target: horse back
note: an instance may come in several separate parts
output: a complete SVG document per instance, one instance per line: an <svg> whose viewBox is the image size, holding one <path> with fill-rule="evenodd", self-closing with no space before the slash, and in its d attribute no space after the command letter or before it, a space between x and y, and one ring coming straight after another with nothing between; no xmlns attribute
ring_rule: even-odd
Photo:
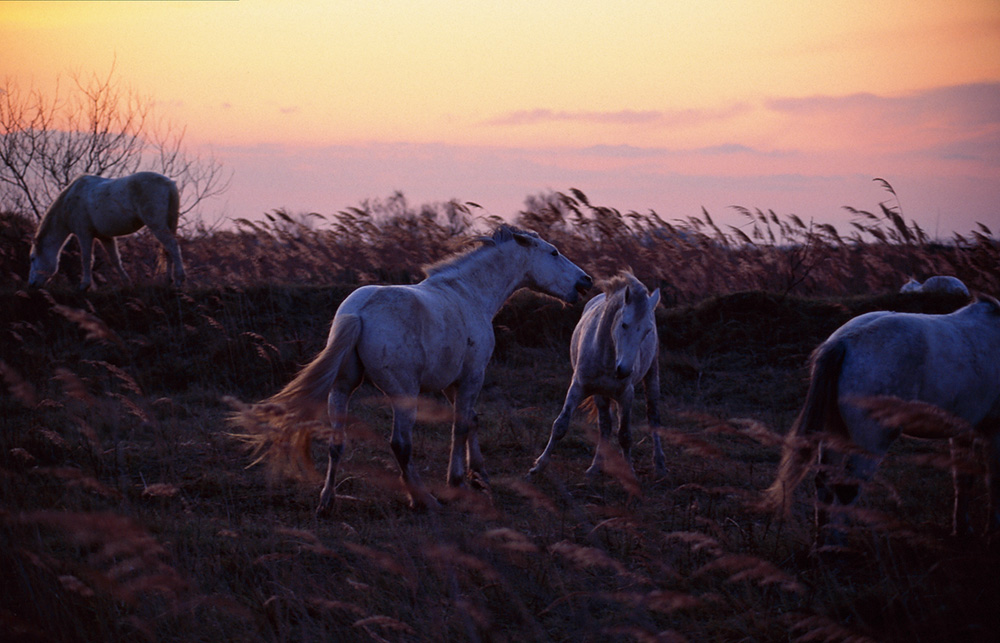
<svg viewBox="0 0 1000 643"><path fill-rule="evenodd" d="M92 233L101 236L112 237L134 233L144 226L154 230L165 229L176 232L179 216L179 193L175 183L167 177L154 172L141 172L116 179L92 176L80 177L75 183L80 203L80 211L76 214L81 220L81 225L88 225Z"/></svg>
<svg viewBox="0 0 1000 643"><path fill-rule="evenodd" d="M848 349L841 385L841 397L889 396L932 404L975 425L989 417L1000 416L1000 315L993 304L980 301L947 315L887 313L864 323L846 325L834 335Z"/></svg>

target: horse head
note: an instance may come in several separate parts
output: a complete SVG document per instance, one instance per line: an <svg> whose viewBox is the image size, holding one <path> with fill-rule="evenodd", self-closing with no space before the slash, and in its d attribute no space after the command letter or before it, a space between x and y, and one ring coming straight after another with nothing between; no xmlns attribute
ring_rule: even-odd
<svg viewBox="0 0 1000 643"><path fill-rule="evenodd" d="M512 239L527 253L526 268L524 280L529 287L574 304L581 294L585 293L593 284L592 278L580 268L560 253L556 247L535 234L511 228Z"/></svg>
<svg viewBox="0 0 1000 643"><path fill-rule="evenodd" d="M59 261L59 247L52 244L47 244L37 239L32 244L30 252L30 264L28 282L29 287L41 286L57 272Z"/></svg>
<svg viewBox="0 0 1000 643"><path fill-rule="evenodd" d="M631 376L637 360L640 348L650 333L655 331L655 318L652 312L659 302L660 293L657 288L650 296L643 285L630 273L621 278L625 283L616 292L614 296L620 299L611 330L615 351L615 374L618 379L625 379Z"/></svg>

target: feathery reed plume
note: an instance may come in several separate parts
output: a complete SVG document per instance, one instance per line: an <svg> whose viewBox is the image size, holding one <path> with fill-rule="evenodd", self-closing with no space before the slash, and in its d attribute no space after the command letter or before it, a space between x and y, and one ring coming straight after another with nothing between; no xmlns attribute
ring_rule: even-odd
<svg viewBox="0 0 1000 643"><path fill-rule="evenodd" d="M59 314L85 331L85 338L101 341L107 341L120 346L124 345L119 336L102 320L95 315L83 310L60 304L56 304L52 306L53 311Z"/></svg>
<svg viewBox="0 0 1000 643"><path fill-rule="evenodd" d="M167 552L143 527L130 518L108 513L84 513L40 510L12 516L15 524L43 526L58 533L68 542L89 552L84 558L86 566L78 572L77 576L85 575L91 587L107 590L115 599L134 604L144 596L160 596L172 602L188 589L188 584L173 567L164 562Z"/></svg>
<svg viewBox="0 0 1000 643"><path fill-rule="evenodd" d="M25 405L29 407L34 407L38 402L38 396L33 385L26 381L17 371L2 360L0 360L0 375L6 384L11 395Z"/></svg>
<svg viewBox="0 0 1000 643"><path fill-rule="evenodd" d="M706 564L694 572L694 576L698 576L712 572L720 571L729 575L726 582L733 583L747 581L751 581L761 586L775 585L785 591L798 594L805 593L805 587L791 575L781 570L773 564L756 556L743 554L725 554Z"/></svg>
<svg viewBox="0 0 1000 643"><path fill-rule="evenodd" d="M951 438L971 433L974 429L968 422L935 405L920 401L904 400L895 396L871 396L860 398L851 398L849 402L867 411L872 418L888 428L897 429L903 434L911 437L936 439Z"/></svg>
<svg viewBox="0 0 1000 643"><path fill-rule="evenodd" d="M780 620L794 632L803 632L794 639L795 643L815 641L840 641L844 643L875 643L876 639L857 633L841 623L824 615L794 612L782 616Z"/></svg>

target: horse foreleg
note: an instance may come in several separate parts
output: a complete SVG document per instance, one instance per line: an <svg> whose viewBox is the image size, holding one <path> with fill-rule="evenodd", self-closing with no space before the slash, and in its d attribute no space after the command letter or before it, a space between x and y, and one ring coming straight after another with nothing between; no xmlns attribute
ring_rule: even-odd
<svg viewBox="0 0 1000 643"><path fill-rule="evenodd" d="M111 261L112 265L116 270L123 281L127 283L131 282L130 278L125 269L122 263L118 248L117 241L114 237L99 237L98 239L108 255Z"/></svg>
<svg viewBox="0 0 1000 643"><path fill-rule="evenodd" d="M658 365L655 359L644 379L644 391L646 402L647 419L652 436L654 449L653 459L655 471L658 476L665 476L667 472L664 453L662 447L659 430L662 426L659 408L660 386Z"/></svg>
<svg viewBox="0 0 1000 643"><path fill-rule="evenodd" d="M548 464L555 444L564 437L568 430L573 412L583 399L583 387L574 380L568 391L561 410L552 426L548 442L542 453L536 460L533 466L528 473L529 477L540 474Z"/></svg>
<svg viewBox="0 0 1000 643"><path fill-rule="evenodd" d="M454 487L463 486L467 465L469 473L475 472L484 477L483 460L479 447L477 434L478 422L477 415L474 410L474 404L482 384L480 381L466 381L463 386L446 389L444 393L453 406L454 414L449 465L447 478L448 484Z"/></svg>
<svg viewBox="0 0 1000 643"><path fill-rule="evenodd" d="M470 423L466 418L460 417L460 413L456 411L453 423L449 467L447 478L448 485L452 487L460 487L464 485L466 452L470 442Z"/></svg>
<svg viewBox="0 0 1000 643"><path fill-rule="evenodd" d="M603 470L604 449L608 447L613 429L610 408L610 401L607 397L595 395L593 398L598 414L599 433L593 461L585 472L588 477L594 477ZM621 423L619 429L619 437L621 440ZM624 419L619 413L620 422ZM623 408L619 402L619 409ZM630 446L630 436L628 440Z"/></svg>
<svg viewBox="0 0 1000 643"><path fill-rule="evenodd" d="M332 431L328 447L328 466L324 485L320 497L320 501L316 511L319 516L326 515L334 508L336 501L336 472L345 447L346 439L346 429L348 402L351 392L334 389L330 394L328 400L328 407Z"/></svg>
<svg viewBox="0 0 1000 643"><path fill-rule="evenodd" d="M409 495L412 509L423 509L429 506L438 506L437 502L422 484L417 473L412 465L412 431L416 421L417 407L416 393L410 396L395 399L392 403L393 407L393 430L390 440L390 444L401 472L401 479Z"/></svg>
<svg viewBox="0 0 1000 643"><path fill-rule="evenodd" d="M467 462L470 473L474 478L474 480L486 486L489 481L489 477L485 468L485 462L480 449L478 437L479 423L479 417L477 413L473 413L472 425L469 434L467 446Z"/></svg>
<svg viewBox="0 0 1000 643"><path fill-rule="evenodd" d="M86 235L82 236L78 234L77 236L80 247L82 272L81 277L80 290L88 290L92 284L93 262L94 258L93 251L93 237Z"/></svg>

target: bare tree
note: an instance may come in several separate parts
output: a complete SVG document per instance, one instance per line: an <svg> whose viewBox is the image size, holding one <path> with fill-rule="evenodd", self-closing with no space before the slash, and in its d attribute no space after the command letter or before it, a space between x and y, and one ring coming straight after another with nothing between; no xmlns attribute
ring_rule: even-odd
<svg viewBox="0 0 1000 643"><path fill-rule="evenodd" d="M176 181L181 192L181 212L186 214L207 198L220 194L228 188L231 177L215 159L188 155L183 148L184 131L154 117L152 100L122 86L116 78L113 69L105 76L92 75L86 81L77 74L73 75L74 88L64 97L57 86L52 98L35 89L24 91L8 77L0 88L0 200L10 209L33 213L39 219L58 193L78 175L122 176L143 169L160 172Z"/></svg>

